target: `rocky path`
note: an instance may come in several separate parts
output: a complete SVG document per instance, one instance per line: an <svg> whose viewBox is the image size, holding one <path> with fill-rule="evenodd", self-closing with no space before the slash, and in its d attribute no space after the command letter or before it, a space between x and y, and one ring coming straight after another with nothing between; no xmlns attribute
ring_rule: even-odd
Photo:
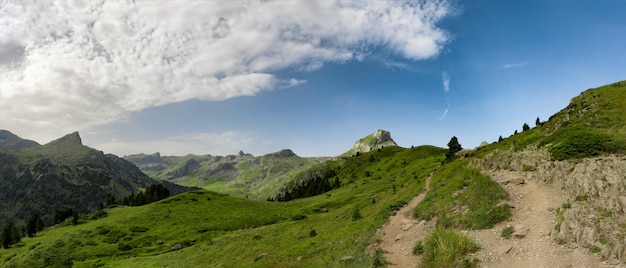
<svg viewBox="0 0 626 268"><path fill-rule="evenodd" d="M625 267L621 265L612 265L591 254L587 248L580 248L570 245L560 245L555 241L556 211L563 204L568 202L566 194L555 186L533 181L525 180L522 172L498 171L496 172L485 172L495 180L501 183L510 196L508 203L511 207L512 215L511 219L488 230L464 231L461 232L470 237L483 248L472 256L478 259L480 267L501 267L514 268L529 267L544 268L609 267ZM425 190L397 212L380 230L381 241L378 247L386 252L385 258L391 263L388 267L417 267L421 258L412 254L412 250L416 241L424 239L434 228L434 221L428 222L424 221L418 222L412 218L412 209L424 199L430 185L431 174L426 181ZM515 232L510 239L502 238L501 233L506 226L514 227Z"/></svg>
<svg viewBox="0 0 626 268"><path fill-rule="evenodd" d="M433 172L428 177L425 183L425 190L400 209L395 215L390 217L389 221L381 228L380 232L382 240L378 246L386 252L385 257L391 263L388 267L416 267L420 261L420 257L412 254L412 250L416 242L425 238L425 237L434 226L434 222L428 222L424 221L418 222L412 216L412 209L423 200L430 186L430 182Z"/></svg>
<svg viewBox="0 0 626 268"><path fill-rule="evenodd" d="M544 267L548 268L567 267L617 267L602 261L597 257L589 253L587 249L557 244L554 238L556 233L556 209L568 202L566 194L555 186L533 181L524 180L523 173L507 171L498 171L486 174L502 184L504 189L509 193L510 198L508 202L511 207L512 215L510 220L496 225L493 229L473 231L463 231L463 233L472 238L483 248L473 256L479 259L481 267L534 267L539 268ZM501 236L502 229L508 226L514 227L515 232L510 239L506 239Z"/></svg>

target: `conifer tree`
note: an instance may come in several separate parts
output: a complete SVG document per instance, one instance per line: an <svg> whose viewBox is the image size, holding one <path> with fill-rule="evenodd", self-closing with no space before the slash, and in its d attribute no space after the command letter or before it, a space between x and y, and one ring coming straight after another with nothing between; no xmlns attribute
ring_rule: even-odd
<svg viewBox="0 0 626 268"><path fill-rule="evenodd" d="M462 146L461 145L458 141L457 137L453 136L447 145L448 145L449 148L447 154L446 152L446 156L447 160L452 160L454 157L455 153L456 153L462 150Z"/></svg>
<svg viewBox="0 0 626 268"><path fill-rule="evenodd" d="M541 121L540 120L538 116L535 122L536 127L537 126L541 125Z"/></svg>

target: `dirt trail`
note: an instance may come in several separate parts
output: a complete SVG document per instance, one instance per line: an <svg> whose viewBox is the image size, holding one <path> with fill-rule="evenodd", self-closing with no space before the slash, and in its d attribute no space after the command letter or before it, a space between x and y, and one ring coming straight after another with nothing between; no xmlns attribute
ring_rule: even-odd
<svg viewBox="0 0 626 268"><path fill-rule="evenodd" d="M516 268L527 267L544 268L609 267L624 267L620 265L611 265L595 256L589 253L588 249L557 244L554 238L556 221L556 209L568 202L567 195L555 186L533 181L524 180L523 173L507 171L485 172L497 182L508 181L512 182L502 187L509 193L512 216L510 220L503 222L488 230L464 231L461 232L470 237L483 248L471 257L478 258L480 267L499 267ZM426 181L425 190L397 212L380 230L381 241L378 247L387 252L385 256L390 263L389 267L417 267L421 258L412 254L412 250L416 241L424 239L434 227L434 221L424 221L418 222L412 218L412 209L423 200L430 186L431 173ZM508 226L513 226L517 233L509 239L501 237L502 229ZM520 179L525 183L519 184Z"/></svg>
<svg viewBox="0 0 626 268"><path fill-rule="evenodd" d="M488 230L464 231L462 232L475 240L483 248L473 256L480 260L480 267L538 267L554 268L563 267L618 267L610 265L589 253L587 249L557 244L554 238L556 233L556 209L568 201L567 195L555 186L533 181L524 180L524 173L507 171L487 172L497 182L508 181L515 182L502 186L509 193L512 216L510 220L499 224ZM506 239L501 236L502 229L508 226L513 226L518 235L514 234L510 239Z"/></svg>
<svg viewBox="0 0 626 268"><path fill-rule="evenodd" d="M421 258L412 254L412 250L416 241L424 239L434 226L432 222L423 221L419 222L412 217L412 209L423 200L430 187L430 183L433 172L430 173L425 183L425 190L400 209L395 215L390 217L389 221L381 228L380 232L382 241L378 246L386 252L385 257L391 263L388 267L416 267Z"/></svg>

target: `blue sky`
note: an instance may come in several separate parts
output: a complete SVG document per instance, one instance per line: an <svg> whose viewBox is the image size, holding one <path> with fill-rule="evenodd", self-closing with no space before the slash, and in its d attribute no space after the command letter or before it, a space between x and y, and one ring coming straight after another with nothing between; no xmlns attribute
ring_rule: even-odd
<svg viewBox="0 0 626 268"><path fill-rule="evenodd" d="M52 6L25 6L0 0L0 26L0 48L0 128L43 143L78 130L86 145L117 155L160 152L164 155L204 154L223 155L242 151L260 155L288 148L302 156L336 156L349 149L356 140L378 129L389 130L399 146L429 144L444 147L454 134L466 149L508 136L527 122L532 126L537 117L544 120L566 106L571 98L587 89L626 79L626 1L349 1L275 1L271 2L239 1L226 3L219 1L191 1L185 2L151 1L132 4L115 1L90 2L81 7L61 2Z"/></svg>

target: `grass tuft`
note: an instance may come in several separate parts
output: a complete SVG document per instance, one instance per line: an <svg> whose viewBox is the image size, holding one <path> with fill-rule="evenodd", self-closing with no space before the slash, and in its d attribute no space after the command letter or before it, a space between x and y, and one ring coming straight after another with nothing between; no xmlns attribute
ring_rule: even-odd
<svg viewBox="0 0 626 268"><path fill-rule="evenodd" d="M438 227L425 239L424 246L424 253L422 259L421 267L477 267L477 260L469 259L468 254L478 251L481 247L467 237L457 233L452 230Z"/></svg>

